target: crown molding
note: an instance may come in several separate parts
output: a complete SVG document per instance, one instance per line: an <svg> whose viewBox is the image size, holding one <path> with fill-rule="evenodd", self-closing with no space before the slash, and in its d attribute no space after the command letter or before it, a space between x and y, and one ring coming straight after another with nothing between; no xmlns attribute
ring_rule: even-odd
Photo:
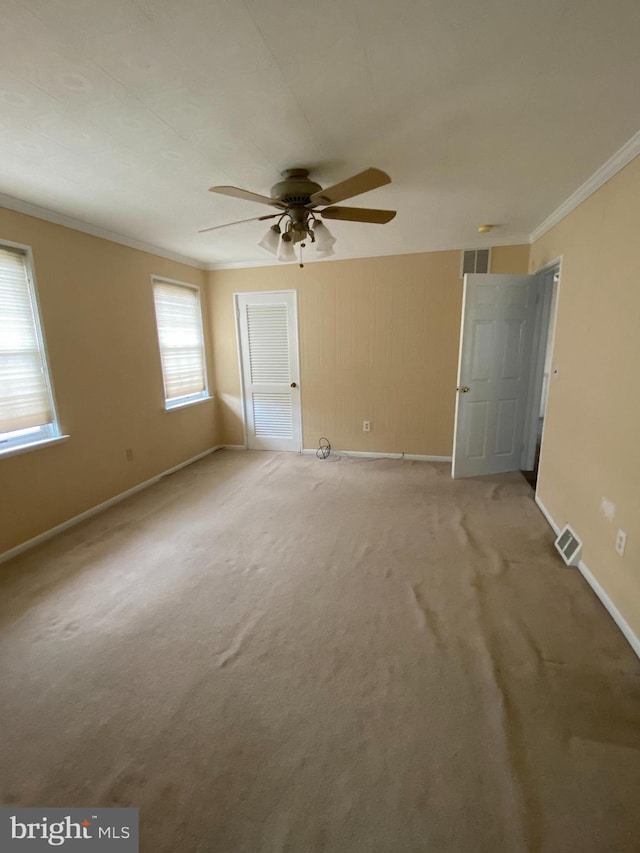
<svg viewBox="0 0 640 853"><path fill-rule="evenodd" d="M586 181L538 226L530 235L529 239L532 244L563 219L580 204L596 191L640 153L640 130L608 160Z"/></svg>
<svg viewBox="0 0 640 853"><path fill-rule="evenodd" d="M23 201L0 193L0 207L8 209L75 230L138 250L181 263L202 270L206 269L206 265L202 262L190 257L179 254L102 228L31 203Z"/></svg>

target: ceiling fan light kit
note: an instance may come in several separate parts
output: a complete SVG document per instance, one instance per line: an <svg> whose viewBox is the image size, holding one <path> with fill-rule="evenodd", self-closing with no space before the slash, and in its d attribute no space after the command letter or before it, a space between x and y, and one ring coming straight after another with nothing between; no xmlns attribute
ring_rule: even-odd
<svg viewBox="0 0 640 853"><path fill-rule="evenodd" d="M299 168L282 171L282 179L272 187L270 198L239 188L227 186L210 187L211 192L269 205L278 209L277 213L228 224L233 225L249 221L258 221L277 218L277 223L271 226L258 245L275 256L278 260L288 262L296 259L294 244L300 244L300 267L302 267L302 249L306 247L307 240L315 245L317 257L327 257L335 254L333 247L337 240L318 217L337 220L377 224L385 224L395 217L396 211L364 208L334 207L336 203L390 183L391 179L386 173L378 169L370 168L344 181L324 189L308 177L308 170ZM228 226L223 225L204 229L200 233Z"/></svg>
<svg viewBox="0 0 640 853"><path fill-rule="evenodd" d="M335 250L331 247L323 251L317 250L316 251L317 256L320 258L324 258L329 257L335 255Z"/></svg>
<svg viewBox="0 0 640 853"><path fill-rule="evenodd" d="M258 245L260 246L272 254L277 255L281 234L281 230L279 224L275 224L270 227L265 235Z"/></svg>
<svg viewBox="0 0 640 853"><path fill-rule="evenodd" d="M324 253L333 248L336 241L336 239L322 221L316 221L314 231L316 246L316 251L319 253Z"/></svg>
<svg viewBox="0 0 640 853"><path fill-rule="evenodd" d="M279 261L288 262L296 260L295 250L292 242L281 239L279 245L276 257Z"/></svg>

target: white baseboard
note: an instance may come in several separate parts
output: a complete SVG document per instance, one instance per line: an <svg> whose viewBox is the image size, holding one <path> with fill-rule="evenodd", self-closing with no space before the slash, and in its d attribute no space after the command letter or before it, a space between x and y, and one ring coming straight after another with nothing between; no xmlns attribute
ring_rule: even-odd
<svg viewBox="0 0 640 853"><path fill-rule="evenodd" d="M561 528L557 525L555 521L537 494L535 496L535 502L538 506L547 521L554 531L557 537L559 535Z"/></svg>
<svg viewBox="0 0 640 853"><path fill-rule="evenodd" d="M414 461L439 462L445 462L452 463L452 456L423 455L410 454L401 454L400 458L407 460Z"/></svg>
<svg viewBox="0 0 640 853"><path fill-rule="evenodd" d="M449 456L423 455L400 453L385 453L343 450L336 450L332 449L330 454L362 458L381 459L379 458L394 459L402 459L412 461L439 462L451 462L453 457ZM317 454L317 448L308 449L306 448L302 450L302 454Z"/></svg>
<svg viewBox="0 0 640 853"><path fill-rule="evenodd" d="M638 657L640 658L640 638L635 634L605 590L588 568L582 559L577 566L580 572L591 587L611 616L620 630L627 640Z"/></svg>
<svg viewBox="0 0 640 853"><path fill-rule="evenodd" d="M246 451L247 449L245 445L236 445L226 444L221 446L221 448L231 450L241 450Z"/></svg>
<svg viewBox="0 0 640 853"><path fill-rule="evenodd" d="M7 551L0 554L0 564L38 545L71 527L97 514L132 495L149 487L165 477L172 474L189 465L222 448L224 445L217 445L141 483L87 510Z"/></svg>
<svg viewBox="0 0 640 853"><path fill-rule="evenodd" d="M580 560L578 564L578 569L608 612L636 654L640 659L640 638L635 634L608 594L584 562ZM561 528L557 524L537 494L534 500L558 537Z"/></svg>

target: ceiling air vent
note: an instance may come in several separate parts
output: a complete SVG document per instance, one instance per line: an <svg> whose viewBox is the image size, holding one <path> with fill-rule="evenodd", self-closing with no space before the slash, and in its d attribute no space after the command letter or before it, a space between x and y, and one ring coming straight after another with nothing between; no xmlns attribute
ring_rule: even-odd
<svg viewBox="0 0 640 853"><path fill-rule="evenodd" d="M468 273L488 273L490 268L491 249L471 249L462 251L460 278Z"/></svg>
<svg viewBox="0 0 640 853"><path fill-rule="evenodd" d="M559 535L554 544L564 561L569 566L577 566L581 555L582 543L573 530L567 524Z"/></svg>

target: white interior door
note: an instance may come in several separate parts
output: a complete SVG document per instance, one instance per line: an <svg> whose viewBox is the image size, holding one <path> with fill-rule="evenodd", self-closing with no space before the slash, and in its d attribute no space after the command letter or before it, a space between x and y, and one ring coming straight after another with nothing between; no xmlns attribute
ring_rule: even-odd
<svg viewBox="0 0 640 853"><path fill-rule="evenodd" d="M534 275L472 275L465 275L456 408L452 475L456 478L503 472L520 469L530 400L531 359L536 317L538 281Z"/></svg>
<svg viewBox="0 0 640 853"><path fill-rule="evenodd" d="M296 291L280 291L236 294L236 303L240 349L245 424L248 449L301 451L301 424Z"/></svg>

